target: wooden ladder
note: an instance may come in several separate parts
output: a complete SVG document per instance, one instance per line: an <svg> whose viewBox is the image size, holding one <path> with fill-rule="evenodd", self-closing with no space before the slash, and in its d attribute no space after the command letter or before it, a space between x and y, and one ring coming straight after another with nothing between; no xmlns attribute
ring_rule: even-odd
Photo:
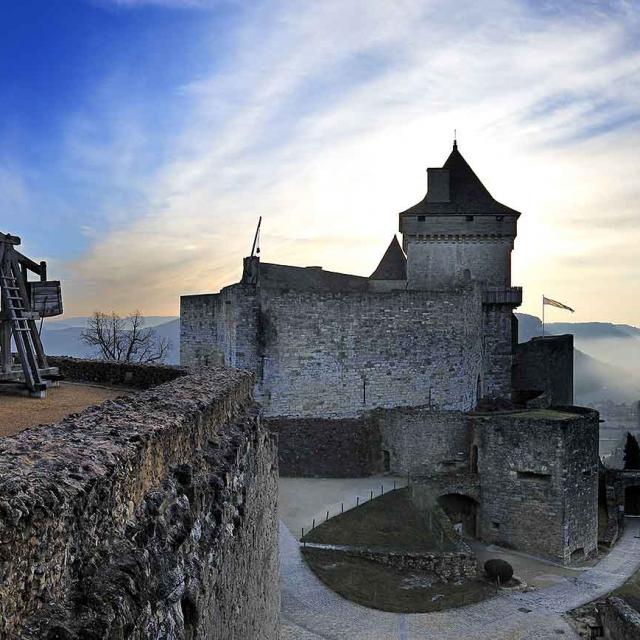
<svg viewBox="0 0 640 640"><path fill-rule="evenodd" d="M46 359L35 320L39 314L32 311L27 289L21 274L19 263L10 256L5 256L0 265L0 286L3 308L8 315L12 334L21 363L25 381L32 394L42 396L46 393L47 383L41 376L40 369L47 367Z"/></svg>

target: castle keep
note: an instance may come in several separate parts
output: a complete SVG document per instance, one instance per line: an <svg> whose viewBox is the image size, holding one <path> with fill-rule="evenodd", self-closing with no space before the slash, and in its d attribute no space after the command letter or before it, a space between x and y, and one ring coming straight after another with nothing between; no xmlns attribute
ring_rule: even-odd
<svg viewBox="0 0 640 640"><path fill-rule="evenodd" d="M395 236L370 278L326 271L319 267L302 268L261 262L257 256L245 257L242 280L214 294L181 296L181 365L197 367L220 363L254 372L256 397L280 435L281 473L335 475L386 470L411 475L436 495L449 515L476 536L566 561L596 551L598 422L597 413L572 407L573 336L536 339L518 346L517 321L512 311L522 303L522 289L511 284L511 259L520 213L494 200L455 145L443 167L428 169L428 190L422 202L399 214L402 248Z"/></svg>

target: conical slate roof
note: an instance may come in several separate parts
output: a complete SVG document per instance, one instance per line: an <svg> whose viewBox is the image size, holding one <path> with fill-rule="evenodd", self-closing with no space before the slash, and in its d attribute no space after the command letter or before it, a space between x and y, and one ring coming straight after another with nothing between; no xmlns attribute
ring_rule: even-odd
<svg viewBox="0 0 640 640"><path fill-rule="evenodd" d="M474 172L457 148L458 143L454 142L453 149L442 168L449 171L449 202L430 202L429 191L422 201L401 213L408 214L501 214L520 215L519 212L495 200Z"/></svg>
<svg viewBox="0 0 640 640"><path fill-rule="evenodd" d="M395 235L394 236L377 268L370 277L370 279L377 280L406 280L406 267L407 259Z"/></svg>

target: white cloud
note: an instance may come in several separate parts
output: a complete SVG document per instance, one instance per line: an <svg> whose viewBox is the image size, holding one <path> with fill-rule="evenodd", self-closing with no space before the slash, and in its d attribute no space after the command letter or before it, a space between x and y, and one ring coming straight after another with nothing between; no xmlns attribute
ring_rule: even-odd
<svg viewBox="0 0 640 640"><path fill-rule="evenodd" d="M174 9L194 9L209 8L221 3L223 1L232 1L230 0L98 0L101 4L108 5L114 5L118 7L129 8L137 8L147 6L156 6Z"/></svg>
<svg viewBox="0 0 640 640"><path fill-rule="evenodd" d="M74 288L73 307L79 313L108 303L122 312L138 306L148 313L176 312L179 294L214 290L236 279L258 216L263 215L263 259L368 274L375 266L397 226L397 213L422 198L426 185L424 167L442 164L450 148L453 127L458 128L461 150L497 198L523 211L514 267L515 279L528 286L524 310L536 312L538 295L545 286L571 299L581 270L565 267L565 258L591 256L594 270L605 263L618 274L626 270L627 249L616 248L616 230L593 234L593 224L606 216L632 216L639 195L633 160L639 136L637 127L617 128L609 123L632 115L640 98L640 53L624 49L636 17L597 14L539 16L524 4L502 0L480 3L462 0L452 12L450 3L407 0L396 2L325 0L320 3L257 3L237 36L227 67L181 89L181 98L190 105L189 125L177 134L170 160L141 183L148 203L145 215L132 217L114 209L113 219L129 220L96 242L82 260L69 266L68 277ZM595 302L613 288L592 280L575 294L586 319L600 313ZM629 308L617 318L638 323L640 310ZM639 284L637 272L624 275L624 282ZM116 168L122 153L112 156Z"/></svg>

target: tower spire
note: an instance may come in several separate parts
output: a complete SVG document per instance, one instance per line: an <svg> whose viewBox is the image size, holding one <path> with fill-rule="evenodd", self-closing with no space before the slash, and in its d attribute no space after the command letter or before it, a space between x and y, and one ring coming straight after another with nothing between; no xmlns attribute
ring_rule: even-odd
<svg viewBox="0 0 640 640"><path fill-rule="evenodd" d="M454 133L453 148L455 150L457 150L457 129L454 129Z"/></svg>

